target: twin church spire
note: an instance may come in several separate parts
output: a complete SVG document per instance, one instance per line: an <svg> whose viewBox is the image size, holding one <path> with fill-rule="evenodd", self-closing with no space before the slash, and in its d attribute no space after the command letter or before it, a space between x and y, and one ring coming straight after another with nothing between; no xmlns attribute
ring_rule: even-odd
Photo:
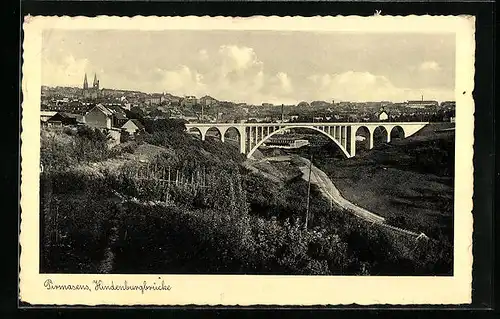
<svg viewBox="0 0 500 319"><path fill-rule="evenodd" d="M93 88L98 90L99 88L99 79L98 81L97 76L96 74L94 75ZM87 77L87 75L85 72L83 87L84 90L89 89Z"/></svg>
<svg viewBox="0 0 500 319"><path fill-rule="evenodd" d="M99 81L96 74L95 73L92 87L89 87L87 78L87 74L85 73L82 93L84 98L96 99L100 97L101 95L100 89L99 86Z"/></svg>

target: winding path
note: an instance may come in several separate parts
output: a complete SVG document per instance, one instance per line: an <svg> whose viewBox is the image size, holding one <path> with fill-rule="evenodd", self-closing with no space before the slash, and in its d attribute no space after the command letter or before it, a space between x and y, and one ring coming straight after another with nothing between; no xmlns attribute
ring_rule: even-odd
<svg viewBox="0 0 500 319"><path fill-rule="evenodd" d="M397 232L419 238L428 238L424 233L417 233L396 227L385 223L385 218L360 207L344 198L327 175L323 171L311 164L310 161L302 157L294 156L294 159L298 160L302 163L298 167L302 173L302 178L307 181L309 177L309 171L311 167L311 178L310 176L311 183L317 185L322 194L332 202L338 205L349 212L369 222L377 224ZM293 158L290 156L279 156L275 157L268 157L259 161L267 161L271 162L282 161L289 161Z"/></svg>
<svg viewBox="0 0 500 319"><path fill-rule="evenodd" d="M305 166L299 166L299 168L303 174L301 177L307 181L309 174L309 166L311 169L311 183L317 185L324 196L344 209L370 222L374 222L381 223L385 222L385 218L382 217L354 204L343 197L333 183L325 173L313 165L310 166L310 161L302 158Z"/></svg>

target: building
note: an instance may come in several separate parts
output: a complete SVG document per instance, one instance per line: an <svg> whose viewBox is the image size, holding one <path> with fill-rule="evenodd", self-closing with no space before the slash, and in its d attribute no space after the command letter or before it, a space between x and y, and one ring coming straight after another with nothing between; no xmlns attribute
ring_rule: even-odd
<svg viewBox="0 0 500 319"><path fill-rule="evenodd" d="M48 119L45 121L46 126L62 126L73 125L82 124L83 122L83 117L80 116L76 114L67 113L63 112L58 112Z"/></svg>
<svg viewBox="0 0 500 319"><path fill-rule="evenodd" d="M99 88L99 81L96 74L95 74L93 83L92 87L89 87L87 79L87 74L85 74L84 79L82 94L84 99L96 99L100 97L101 96L101 92Z"/></svg>
<svg viewBox="0 0 500 319"><path fill-rule="evenodd" d="M445 101L441 103L441 108L445 109L446 110L454 110L456 107L456 102L454 101Z"/></svg>
<svg viewBox="0 0 500 319"><path fill-rule="evenodd" d="M194 96L185 96L182 102L182 106L193 106L197 104L197 98Z"/></svg>
<svg viewBox="0 0 500 319"><path fill-rule="evenodd" d="M42 111L41 110L40 115L41 124L44 125L48 124L47 121L52 117L58 113L57 111Z"/></svg>
<svg viewBox="0 0 500 319"><path fill-rule="evenodd" d="M146 99L146 104L150 105L158 105L165 101L167 101L166 100L163 94L159 94L155 93L157 94L153 94L147 98Z"/></svg>
<svg viewBox="0 0 500 319"><path fill-rule="evenodd" d="M217 100L212 97L207 95L200 98L198 102L202 105L205 106L209 106L213 105L217 103Z"/></svg>
<svg viewBox="0 0 500 319"><path fill-rule="evenodd" d="M136 119L129 119L121 128L122 130L132 135L134 135L138 133L143 132L145 129L144 125L138 120Z"/></svg>
<svg viewBox="0 0 500 319"><path fill-rule="evenodd" d="M388 114L383 107L382 107L378 113L377 112L377 117L379 121L384 121L388 120L389 116Z"/></svg>
<svg viewBox="0 0 500 319"><path fill-rule="evenodd" d="M85 114L84 119L86 125L93 128L103 129L120 128L126 123L128 119L124 111L118 106L108 105L110 106L105 106L101 104L98 104Z"/></svg>
<svg viewBox="0 0 500 319"><path fill-rule="evenodd" d="M118 128L122 126L128 121L128 119L125 110L119 105L113 104L112 104L104 106L107 108L113 113L113 127L117 127Z"/></svg>
<svg viewBox="0 0 500 319"><path fill-rule="evenodd" d="M406 106L410 108L417 108L421 109L434 107L438 107L439 105L440 104L436 101L426 100L417 100L413 101L409 100L411 101L407 101Z"/></svg>
<svg viewBox="0 0 500 319"><path fill-rule="evenodd" d="M264 143L262 143L266 146L264 147L273 148L294 149L309 145L310 144L308 140L303 139L299 139L284 137L272 137Z"/></svg>

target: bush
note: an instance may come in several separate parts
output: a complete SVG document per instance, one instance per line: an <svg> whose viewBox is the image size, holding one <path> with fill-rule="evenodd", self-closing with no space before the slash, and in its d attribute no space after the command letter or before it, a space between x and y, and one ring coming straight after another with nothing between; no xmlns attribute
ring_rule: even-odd
<svg viewBox="0 0 500 319"><path fill-rule="evenodd" d="M108 137L106 132L84 126L79 126L75 129L65 128L65 134L59 134L49 133L42 131L41 140L41 162L45 169L52 171L61 171L69 169L77 164L89 162L97 162L112 158L124 152L134 153L138 143L131 143L122 148L116 147L110 149L108 146Z"/></svg>
<svg viewBox="0 0 500 319"><path fill-rule="evenodd" d="M120 135L120 143L124 143L130 141L131 139L130 133L126 132L128 131L123 130Z"/></svg>
<svg viewBox="0 0 500 319"><path fill-rule="evenodd" d="M104 200L97 200L84 195L79 197L54 194L50 196L42 196L42 206L46 207L41 212L42 227L41 234L42 241L41 243L42 251L41 272L93 273L97 272L99 263L103 256L110 227L109 221L114 213L114 204Z"/></svg>

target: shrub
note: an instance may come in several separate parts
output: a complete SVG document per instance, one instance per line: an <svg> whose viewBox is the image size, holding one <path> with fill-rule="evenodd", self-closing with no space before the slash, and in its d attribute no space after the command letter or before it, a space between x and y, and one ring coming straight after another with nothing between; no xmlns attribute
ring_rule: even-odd
<svg viewBox="0 0 500 319"><path fill-rule="evenodd" d="M42 195L42 205L47 207L41 211L42 227L41 233L43 257L41 267L42 272L95 273L103 256L110 227L109 220L114 213L114 203L107 201L97 200L84 195L80 197L61 195L53 195L49 197Z"/></svg>
<svg viewBox="0 0 500 319"><path fill-rule="evenodd" d="M120 135L120 143L124 143L130 141L131 139L130 133L126 132L128 131L123 130Z"/></svg>

